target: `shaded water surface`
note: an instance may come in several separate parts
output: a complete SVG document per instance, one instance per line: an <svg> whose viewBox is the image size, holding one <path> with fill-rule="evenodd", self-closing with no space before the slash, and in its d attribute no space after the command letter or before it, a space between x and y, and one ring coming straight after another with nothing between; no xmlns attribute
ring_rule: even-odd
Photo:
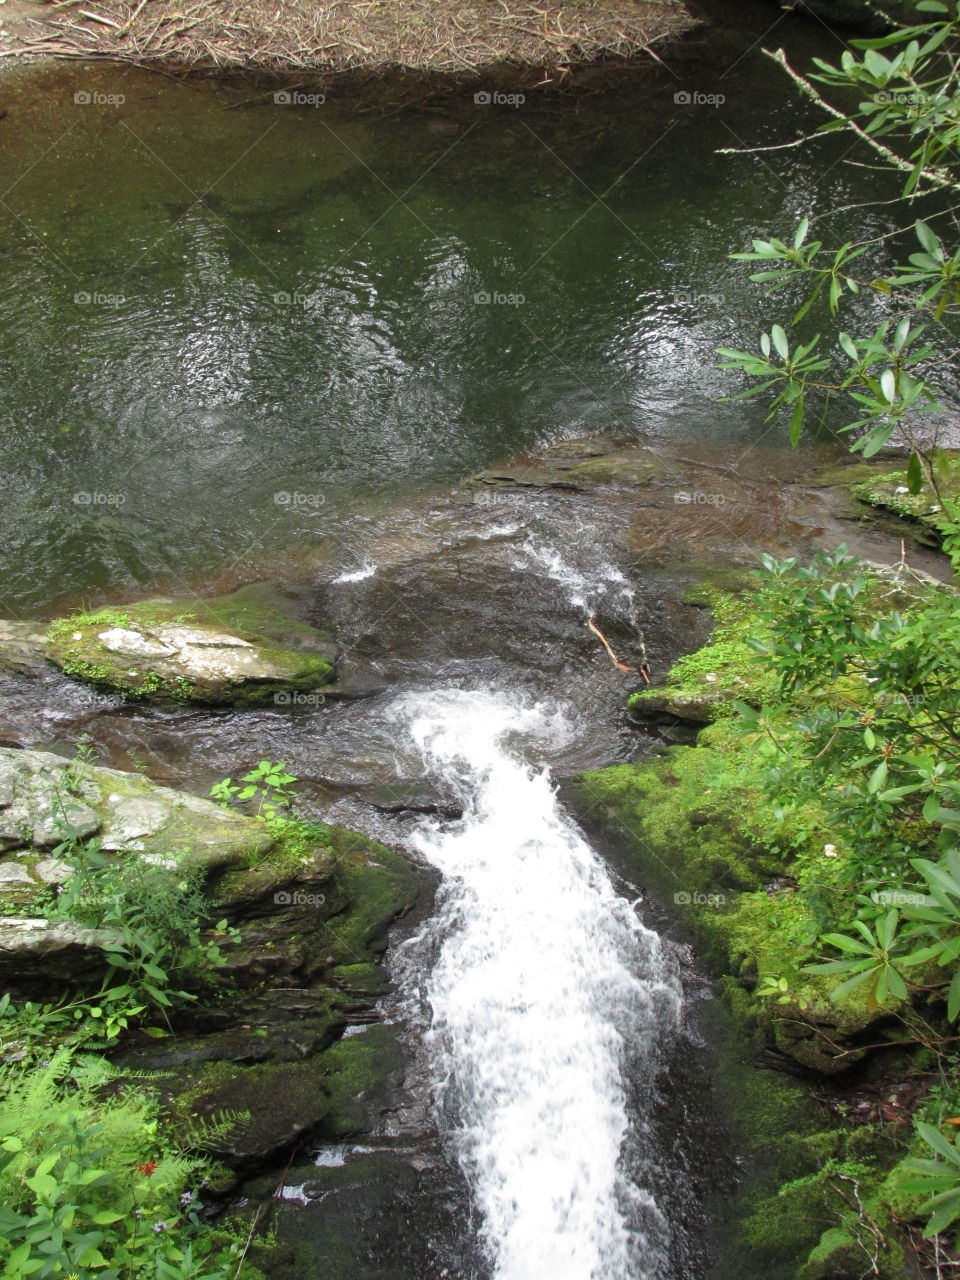
<svg viewBox="0 0 960 1280"><path fill-rule="evenodd" d="M768 434L759 404L717 404L732 384L713 367L718 343L754 343L765 304L728 255L756 234L878 194L877 178L839 163L845 143L829 138L808 148L737 157L717 154L719 147L780 141L813 121L757 49L725 47L718 63L678 62L673 76L645 66L583 97L531 94L520 108L474 104L472 86L406 112L359 102L334 85L319 107L282 105L258 85L178 84L143 71L89 67L19 68L2 81L0 321L0 535L7 557L0 612L34 613L69 600L210 582L291 544L350 541L341 520L403 494L430 492L495 460L552 440L612 430L694 448L713 440L736 451ZM825 229L838 240L891 226L883 208L834 215ZM834 52L835 40L779 23L807 51ZM719 106L674 100L709 87L725 99Z"/></svg>

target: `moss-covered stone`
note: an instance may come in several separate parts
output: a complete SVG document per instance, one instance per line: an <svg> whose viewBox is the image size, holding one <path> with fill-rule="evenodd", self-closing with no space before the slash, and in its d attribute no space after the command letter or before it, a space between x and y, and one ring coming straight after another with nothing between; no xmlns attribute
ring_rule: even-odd
<svg viewBox="0 0 960 1280"><path fill-rule="evenodd" d="M769 1064L798 1063L806 1076L841 1078L878 1043L891 1045L908 1035L895 1019L900 1003L890 997L879 1007L857 990L838 1001L832 997L836 978L809 970L820 934L838 924L837 906L850 891L837 846L825 842L826 813L816 792L773 806L763 784L766 766L755 763L758 724L729 713L734 700L764 708L763 729L782 733L802 703L787 705L745 640L765 637L749 597L712 593L705 598L718 610L713 634L707 647L676 664L664 687L680 700L694 700L705 671L720 688L695 746L672 748L659 757L587 773L566 781L564 793L583 826L602 834L652 901L670 914L675 928L697 944L724 998L717 1018L734 1027L733 1043L722 1048L715 1086L745 1162L731 1229L720 1240L714 1280L761 1274L765 1280L858 1280L866 1271L889 1280L914 1276L894 1215L886 1180L906 1145L907 1126L878 1123L863 1125L844 1120L842 1106L826 1107L796 1078L764 1068ZM842 680L816 696L852 707L870 691ZM652 706L660 691L633 701Z"/></svg>
<svg viewBox="0 0 960 1280"><path fill-rule="evenodd" d="M309 980L345 966L367 974L367 984L376 984L370 967L386 947L388 926L415 900L419 882L415 868L401 856L359 834L343 828L296 822L280 823L278 842L242 866L232 868L210 884L211 915L223 914L240 927L241 942L227 952L227 968L232 978L245 984L265 980Z"/></svg>
<svg viewBox="0 0 960 1280"><path fill-rule="evenodd" d="M939 545L942 536L940 524L944 517L942 499L957 499L960 495L960 475L954 467L947 468L942 466L939 481L940 494L935 493L926 479L917 495L909 491L906 470L884 471L866 478L852 486L852 494L859 502L889 511L922 527L932 545Z"/></svg>
<svg viewBox="0 0 960 1280"><path fill-rule="evenodd" d="M932 465L937 485L936 492L925 476L919 494L910 493L906 469L902 467L891 467L889 458L858 463L850 461L823 468L814 475L813 482L819 486L846 490L862 512L865 507L873 508L876 513L887 513L906 522L915 540L933 546L939 546L942 540L943 500L956 501L960 496L960 451L942 450L933 454Z"/></svg>
<svg viewBox="0 0 960 1280"><path fill-rule="evenodd" d="M710 605L714 618L713 632L707 645L679 659L668 672L665 683L634 693L628 700L630 715L637 719L675 719L707 723L730 708L733 702L740 700L756 705L774 692L769 670L758 662L756 652L749 644L750 639L762 641L765 637L765 629L752 609L743 603L743 598L705 585L696 596L696 602Z"/></svg>
<svg viewBox="0 0 960 1280"><path fill-rule="evenodd" d="M841 461L824 466L815 471L810 482L815 486L825 488L842 488L849 489L856 485L871 481L884 472L890 469L889 459L875 459L865 462L857 462L849 455Z"/></svg>
<svg viewBox="0 0 960 1280"><path fill-rule="evenodd" d="M403 1079L404 1058L393 1027L374 1023L296 1061L264 1061L247 1064L235 1059L201 1057L203 1041L196 1042L192 1058L168 1049L164 1075L157 1078L167 1114L195 1136L195 1144L238 1170L273 1160L311 1136L334 1141L371 1131L380 1114L398 1105L397 1091Z"/></svg>
<svg viewBox="0 0 960 1280"><path fill-rule="evenodd" d="M249 865L276 843L264 823L185 792L161 786L143 776L42 752L0 747L0 849L19 858L60 845L67 837L80 841L96 836L104 852L133 853L152 861L172 860L171 865L201 866L207 873L232 865ZM38 885L58 882L48 861L35 864Z"/></svg>
<svg viewBox="0 0 960 1280"><path fill-rule="evenodd" d="M328 982L349 995L380 995L386 990L387 984L383 968L375 963L355 963L344 965L337 965L330 968L325 975Z"/></svg>
<svg viewBox="0 0 960 1280"><path fill-rule="evenodd" d="M403 1079L403 1057L393 1028L377 1023L339 1041L328 1049L322 1058L324 1084L329 1096L327 1109L323 1122L323 1135L335 1140L359 1134L372 1128L376 1114L392 1105L394 1100L386 1096L398 1088Z"/></svg>
<svg viewBox="0 0 960 1280"><path fill-rule="evenodd" d="M413 902L417 885L417 872L409 862L385 847L343 828L329 827L328 836L336 866L336 874L350 907L326 920L326 937L333 964L346 965L366 962L372 954L380 954L385 949L387 928L392 920Z"/></svg>
<svg viewBox="0 0 960 1280"><path fill-rule="evenodd" d="M903 1155L907 1126L878 1122L863 1124L844 1118L843 1092L821 1079L813 1090L804 1078L771 1068L769 1028L762 1005L738 980L729 975L718 982L725 999L706 1006L707 1030L713 1049L711 1086L737 1156L740 1174L717 1244L711 1280L739 1280L744 1276L761 1276L766 1280L797 1280L810 1261L823 1267L826 1251L821 1255L825 1233L837 1231L854 1240L870 1241L873 1233L838 1192L849 1196L851 1186L842 1177L856 1176L867 1215L882 1234L879 1274L889 1280L915 1279L904 1256L887 1191L890 1167ZM842 1254L833 1255L834 1272L825 1269L811 1274L848 1280L863 1276L863 1250L859 1270L845 1270Z"/></svg>
<svg viewBox="0 0 960 1280"><path fill-rule="evenodd" d="M714 721L700 732L696 747L672 747L665 756L638 764L620 765L576 777L566 787L580 820L618 842L645 888L665 902L701 948L713 971L751 991L760 987L769 998L755 1002L767 1045L807 1068L826 1074L851 1068L863 1056L861 1046L878 1035L899 1004L892 996L878 1007L862 989L834 1000L832 976L808 971L818 936L836 923L835 905L845 880L841 860L824 857L826 816L816 793L782 807L771 804L754 767L755 739L732 710L737 701L776 710L782 699L772 666L759 660L749 640L767 640L766 623L754 597L711 591L715 622L708 645L676 662L667 677L665 691L644 691L631 698L631 714L641 707L672 705L675 713L693 703ZM858 690L842 689L845 706ZM709 707L701 692L704 683L711 687Z"/></svg>
<svg viewBox="0 0 960 1280"><path fill-rule="evenodd" d="M250 706L273 700L281 706L293 693L319 689L333 680L335 651L325 635L291 614L291 606L277 590L264 584L255 584L225 596L206 599L156 599L118 609L103 609L55 620L47 632L44 654L68 675L139 700Z"/></svg>
<svg viewBox="0 0 960 1280"><path fill-rule="evenodd" d="M193 1064L159 1082L170 1117L195 1135L193 1144L229 1162L232 1167L258 1164L280 1155L317 1130L331 1105L320 1074L305 1063L270 1063L245 1066L222 1060Z"/></svg>
<svg viewBox="0 0 960 1280"><path fill-rule="evenodd" d="M171 870L199 868L203 875L211 922L223 917L239 929L239 943L225 943L225 977L246 986L263 981L310 980L332 966L355 966L356 979L374 987L376 980L368 970L385 947L388 924L411 905L418 889L417 871L402 857L354 832L293 819L267 822L154 783L144 777L44 753L0 748L0 901L16 919L0 920L0 969L16 971L22 957L24 970L42 981L44 964L59 979L64 971L62 933L43 928L53 887L73 875L70 864L52 859L47 852L71 831L78 844L95 837L108 856L140 858ZM83 973L97 969L98 935L89 932L65 954L84 954Z"/></svg>
<svg viewBox="0 0 960 1280"><path fill-rule="evenodd" d="M782 859L753 836L746 817L756 811L757 797L718 784L727 767L718 747L672 748L669 757L638 766L627 764L585 774L566 782L566 794L581 822L621 846L646 889L671 907L679 923L699 945L714 974L726 974L751 991L761 982L785 980L789 994L784 1003L754 1002L768 1045L808 1068L828 1073L854 1066L861 1055L858 1049L889 1016L893 1006L874 1009L856 992L840 1003L830 1000L831 981L804 970L804 958L824 925L824 897L829 897L830 885L800 887L783 878Z"/></svg>
<svg viewBox="0 0 960 1280"><path fill-rule="evenodd" d="M651 449L612 437L593 439L560 441L521 462L486 470L473 477L471 482L476 488L511 489L537 488L549 489L592 490L598 488L645 488L657 480L666 480L675 474L675 465Z"/></svg>

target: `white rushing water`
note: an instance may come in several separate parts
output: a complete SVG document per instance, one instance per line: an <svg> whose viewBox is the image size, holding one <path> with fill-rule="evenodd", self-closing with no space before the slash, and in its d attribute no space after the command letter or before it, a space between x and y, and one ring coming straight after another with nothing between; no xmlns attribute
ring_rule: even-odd
<svg viewBox="0 0 960 1280"><path fill-rule="evenodd" d="M622 611L628 617L632 614L635 603L634 591L623 572L608 560L596 533L588 526L581 526L574 532L573 541L580 540L579 551L582 565L571 557L571 546L569 541L562 550L549 540L530 535L523 544L515 563L518 569L533 567L557 583L562 593L575 611L592 615L602 601Z"/></svg>
<svg viewBox="0 0 960 1280"><path fill-rule="evenodd" d="M655 1167L641 1128L628 1122L625 1074L641 1086L655 1071L657 1045L673 1028L679 1009L678 987L655 934L645 928L612 886L601 862L560 808L548 773L524 762L518 745L549 747L570 732L561 714L494 694L443 691L405 697L396 710L430 769L458 793L466 807L462 821L451 824L425 823L415 840L419 850L443 875L437 911L401 954L401 975L409 989L418 981L427 1023L426 1037L443 1116L475 1196L484 1248L495 1280L652 1280L663 1277L668 1231L656 1204Z"/></svg>

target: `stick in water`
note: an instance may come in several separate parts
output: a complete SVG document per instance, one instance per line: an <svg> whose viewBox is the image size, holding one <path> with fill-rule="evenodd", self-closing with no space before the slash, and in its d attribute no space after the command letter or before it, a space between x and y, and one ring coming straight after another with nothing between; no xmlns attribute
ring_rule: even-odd
<svg viewBox="0 0 960 1280"><path fill-rule="evenodd" d="M588 618L587 625L592 632L598 637L605 648L612 662L620 671L629 672L634 669L620 661L604 635L596 625L592 618ZM645 682L650 683L649 676L645 662L638 669Z"/></svg>

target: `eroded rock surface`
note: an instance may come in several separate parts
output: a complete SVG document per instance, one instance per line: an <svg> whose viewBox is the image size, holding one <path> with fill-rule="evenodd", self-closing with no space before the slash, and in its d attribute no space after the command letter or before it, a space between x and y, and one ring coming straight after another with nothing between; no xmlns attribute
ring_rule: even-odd
<svg viewBox="0 0 960 1280"><path fill-rule="evenodd" d="M323 633L292 615L291 604L279 590L257 583L224 597L184 600L156 599L116 610L105 609L54 621L42 643L42 653L66 673L86 682L144 700L250 705L273 701L280 705L292 692L318 689L333 681L335 649Z"/></svg>
<svg viewBox="0 0 960 1280"><path fill-rule="evenodd" d="M229 810L194 795L157 785L145 777L41 752L0 747L0 902L20 909L15 917L0 917L0 970L14 976L21 971L21 958L29 961L23 973L43 978L45 957L53 957L46 970L51 978L65 971L61 951L82 956L85 967L103 967L102 946L108 939L65 922L44 920L44 892L66 882L74 872L69 861L50 852L67 840L77 850L91 840L118 861L132 856L175 873L185 868L201 868L213 918L225 917L240 930L240 942L227 949L227 971L232 981L249 985L270 980L313 979L330 967L366 964L383 950L388 923L413 900L417 874L402 858L360 835L337 827L291 824L290 830L274 832L260 819Z"/></svg>

